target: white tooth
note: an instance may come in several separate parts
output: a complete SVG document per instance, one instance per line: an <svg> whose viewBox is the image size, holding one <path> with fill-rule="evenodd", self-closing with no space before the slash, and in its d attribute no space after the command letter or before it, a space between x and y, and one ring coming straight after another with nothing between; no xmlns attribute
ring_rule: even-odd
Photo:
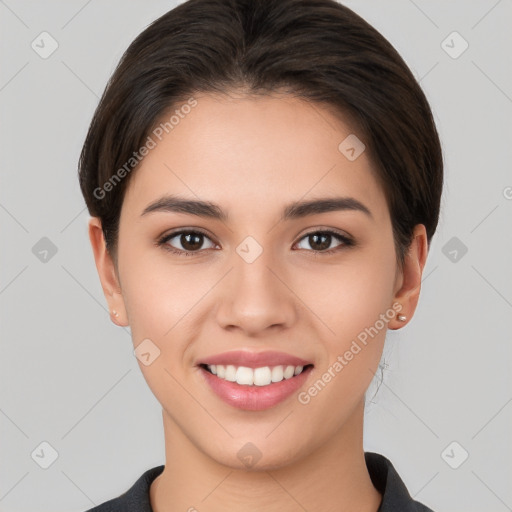
<svg viewBox="0 0 512 512"><path fill-rule="evenodd" d="M208 365L209 370L218 377L231 382L236 382L241 385L258 386L266 386L272 383L276 383L285 379L289 379L302 372L304 367L299 365L295 367L291 365L285 366L265 367L261 367L253 369L248 367L229 365Z"/></svg>
<svg viewBox="0 0 512 512"><path fill-rule="evenodd" d="M236 381L236 367L233 365L227 365L224 379L229 381L234 382Z"/></svg>
<svg viewBox="0 0 512 512"><path fill-rule="evenodd" d="M277 366L272 368L271 375L271 381L274 382L279 382L284 379L283 378L283 370L284 372L283 366Z"/></svg>
<svg viewBox="0 0 512 512"><path fill-rule="evenodd" d="M294 374L294 366L290 366L292 365L288 366L287 366L285 370L283 375L285 379L290 379Z"/></svg>
<svg viewBox="0 0 512 512"><path fill-rule="evenodd" d="M254 373L253 369L246 367L240 366L236 371L236 382L241 385L253 385L254 381Z"/></svg>
<svg viewBox="0 0 512 512"><path fill-rule="evenodd" d="M269 366L254 369L254 385L261 386L269 385L272 381L271 377L272 373Z"/></svg>

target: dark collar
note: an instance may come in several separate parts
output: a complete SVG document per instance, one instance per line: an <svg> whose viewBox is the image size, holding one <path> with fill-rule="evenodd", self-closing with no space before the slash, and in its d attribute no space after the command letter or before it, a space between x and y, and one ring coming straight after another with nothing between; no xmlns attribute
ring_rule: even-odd
<svg viewBox="0 0 512 512"><path fill-rule="evenodd" d="M377 512L433 512L430 508L412 499L405 485L389 460L385 457L379 454L371 452L365 452L365 459L372 482L376 488L383 496L381 504ZM86 511L87 512L152 512L149 497L149 491L152 481L163 472L164 464L145 471L126 492L116 498L112 499Z"/></svg>
<svg viewBox="0 0 512 512"><path fill-rule="evenodd" d="M430 508L412 499L404 483L389 460L385 457L379 454L371 452L365 452L365 458L366 464L373 484L378 491L382 494L382 502L377 512L433 512Z"/></svg>

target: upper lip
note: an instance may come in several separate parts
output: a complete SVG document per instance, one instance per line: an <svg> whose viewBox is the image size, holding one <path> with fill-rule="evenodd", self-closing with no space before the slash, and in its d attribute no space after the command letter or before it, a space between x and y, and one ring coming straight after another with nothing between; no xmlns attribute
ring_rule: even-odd
<svg viewBox="0 0 512 512"><path fill-rule="evenodd" d="M248 351L239 351L232 351L214 355L205 358L198 361L197 365L227 365L242 366L251 368L255 368L269 366L305 366L312 363L300 358L283 352L273 351L254 352Z"/></svg>

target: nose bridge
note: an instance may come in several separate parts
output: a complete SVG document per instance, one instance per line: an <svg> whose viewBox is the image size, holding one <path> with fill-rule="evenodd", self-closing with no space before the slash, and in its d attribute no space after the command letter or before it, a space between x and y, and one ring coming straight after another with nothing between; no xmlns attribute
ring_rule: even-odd
<svg viewBox="0 0 512 512"><path fill-rule="evenodd" d="M239 300L265 300L267 304L275 295L281 292L276 288L280 287L275 275L276 271L276 263L271 248L263 246L252 237L248 236L236 249L236 254L233 259L234 268L232 277L234 288L234 292Z"/></svg>
<svg viewBox="0 0 512 512"><path fill-rule="evenodd" d="M293 309L292 294L279 277L280 271L271 249L264 247L252 237L248 237L239 244L233 256L233 268L228 277L228 288L224 296L224 300L219 311L221 323L225 325L235 325L247 331L255 331L279 324L288 324L292 321Z"/></svg>
<svg viewBox="0 0 512 512"><path fill-rule="evenodd" d="M270 249L264 250L252 260L254 248L250 248L246 253L240 249L241 255L237 250L237 256L234 263L234 279L240 282L236 284L242 288L237 292L242 292L249 287L255 287L259 288L266 293L272 293L275 288L275 276L276 270L272 268L276 266Z"/></svg>

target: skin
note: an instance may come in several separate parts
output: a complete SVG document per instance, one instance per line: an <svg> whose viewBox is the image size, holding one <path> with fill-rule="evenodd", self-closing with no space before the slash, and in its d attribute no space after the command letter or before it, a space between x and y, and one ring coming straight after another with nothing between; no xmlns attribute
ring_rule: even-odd
<svg viewBox="0 0 512 512"><path fill-rule="evenodd" d="M223 402L208 388L196 363L200 358L236 349L284 351L313 362L313 371L300 391L307 390L347 350L357 335L398 302L408 322L414 313L420 293L421 278L428 250L425 226L418 224L402 270L397 265L390 217L384 194L365 151L354 161L349 161L337 147L353 130L325 107L289 96L253 97L232 93L228 96L197 95L198 104L143 160L128 185L121 212L117 264L105 249L100 220L90 219L89 234L103 291L116 324L131 327L134 347L149 337L161 353L148 367L138 361L146 382L162 406L166 453L165 470L150 486L150 499L154 512L196 510L207 511L377 511L382 497L372 484L363 458L363 418L365 393L379 365L387 329L397 329L407 324L394 318L306 405L300 404L296 394L266 411L242 411ZM344 195L356 198L370 209L371 217L354 210L327 212L289 221L278 221L283 207L293 201ZM146 206L166 193L217 203L230 214L227 222L172 212L156 212L140 216ZM192 256L177 256L154 244L160 236L178 228L199 228L207 233ZM348 247L333 237L327 247L341 249L324 256L308 235L321 229L329 228L350 235L357 245ZM235 250L247 236L252 236L264 250L254 262L248 264ZM261 458L254 467L246 468L236 454L249 441L261 451ZM184 251L179 235L166 243Z"/></svg>

